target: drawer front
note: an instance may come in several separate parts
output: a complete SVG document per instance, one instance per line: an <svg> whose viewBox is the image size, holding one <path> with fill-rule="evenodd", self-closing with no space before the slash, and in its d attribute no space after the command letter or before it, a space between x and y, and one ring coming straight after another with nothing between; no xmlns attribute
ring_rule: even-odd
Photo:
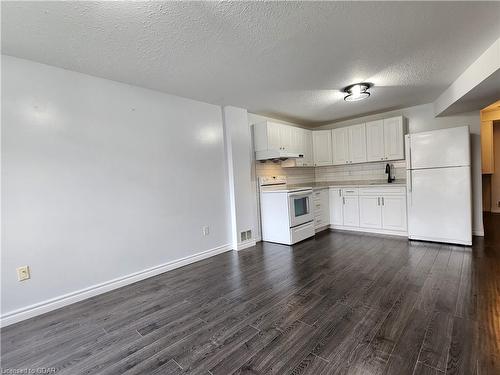
<svg viewBox="0 0 500 375"><path fill-rule="evenodd" d="M355 196L359 195L359 189L357 188L344 188L342 192L343 194L343 196Z"/></svg>
<svg viewBox="0 0 500 375"><path fill-rule="evenodd" d="M291 241L292 244L296 243L310 237L314 236L315 232L314 230L314 226L313 222L309 222L309 223L304 224L290 229L290 233Z"/></svg>
<svg viewBox="0 0 500 375"><path fill-rule="evenodd" d="M378 195L376 196L385 195L405 195L406 193L406 188L401 186L399 187L379 186L381 187L368 187L360 188L359 191L359 195Z"/></svg>
<svg viewBox="0 0 500 375"><path fill-rule="evenodd" d="M321 227L327 224L324 224L322 219L320 218L316 218L314 221L314 228L316 229Z"/></svg>

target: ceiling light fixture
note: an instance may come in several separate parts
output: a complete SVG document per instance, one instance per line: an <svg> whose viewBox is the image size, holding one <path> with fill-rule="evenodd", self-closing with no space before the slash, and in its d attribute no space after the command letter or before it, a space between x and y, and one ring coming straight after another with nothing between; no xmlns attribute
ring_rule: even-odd
<svg viewBox="0 0 500 375"><path fill-rule="evenodd" d="M342 90L343 92L349 94L344 97L345 101L349 102L362 100L367 98L371 95L370 94L367 90L372 86L370 83L356 83L358 84L353 84L346 87Z"/></svg>

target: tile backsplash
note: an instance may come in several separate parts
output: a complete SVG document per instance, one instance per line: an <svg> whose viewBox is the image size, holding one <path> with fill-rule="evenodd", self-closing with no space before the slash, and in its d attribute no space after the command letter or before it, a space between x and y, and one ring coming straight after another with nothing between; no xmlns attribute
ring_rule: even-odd
<svg viewBox="0 0 500 375"><path fill-rule="evenodd" d="M287 176L287 182L291 184L296 184L308 182L311 182L315 180L315 172L314 167L301 167L283 168L280 163L281 162L276 163L272 161L267 161L264 163L256 160L255 165L256 177L267 176Z"/></svg>
<svg viewBox="0 0 500 375"><path fill-rule="evenodd" d="M326 181L364 180L375 180L388 178L385 171L386 162L375 162L371 163L367 163L350 165L343 165L319 167L315 167L315 181L321 182ZM388 162L393 166L393 173L396 179L406 179L406 165L404 160Z"/></svg>
<svg viewBox="0 0 500 375"><path fill-rule="evenodd" d="M317 167L305 167L283 168L280 164L269 161L262 163L258 160L255 165L256 167L256 176L271 176L280 175L287 176L288 183L293 184L316 181L320 182L327 181L363 180L386 179L385 168L387 162L378 162L348 165L344 165ZM398 179L406 179L405 160L388 162L393 166L394 175Z"/></svg>

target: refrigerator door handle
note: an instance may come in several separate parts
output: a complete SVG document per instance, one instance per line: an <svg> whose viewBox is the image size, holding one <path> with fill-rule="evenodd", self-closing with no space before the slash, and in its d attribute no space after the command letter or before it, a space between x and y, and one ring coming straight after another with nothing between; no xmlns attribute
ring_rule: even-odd
<svg viewBox="0 0 500 375"><path fill-rule="evenodd" d="M409 134L405 136L406 157L406 167L407 169L411 169L411 137Z"/></svg>
<svg viewBox="0 0 500 375"><path fill-rule="evenodd" d="M412 205L412 172L411 170L407 170L407 189L408 201L410 208Z"/></svg>

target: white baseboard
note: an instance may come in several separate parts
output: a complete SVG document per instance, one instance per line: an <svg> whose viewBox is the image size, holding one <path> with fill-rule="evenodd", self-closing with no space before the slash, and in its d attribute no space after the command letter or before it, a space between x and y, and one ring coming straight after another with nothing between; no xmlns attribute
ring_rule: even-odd
<svg viewBox="0 0 500 375"><path fill-rule="evenodd" d="M60 296L32 305L6 313L0 317L0 327L4 327L51 311L83 300L122 287L160 274L222 253L231 250L231 245L227 244L192 255L156 266L102 283L80 290Z"/></svg>
<svg viewBox="0 0 500 375"><path fill-rule="evenodd" d="M387 235L397 236L404 237L408 237L408 233L406 232L387 230L370 229L366 228L354 227L340 226L334 225L336 226L330 225L330 229L346 231L369 233Z"/></svg>
<svg viewBox="0 0 500 375"><path fill-rule="evenodd" d="M256 245L256 240L254 239L250 239L252 240L247 240L243 242L238 243L235 250L239 251Z"/></svg>
<svg viewBox="0 0 500 375"><path fill-rule="evenodd" d="M328 224L326 225L321 227L315 228L315 234L319 233L328 229L330 229L330 225Z"/></svg>

